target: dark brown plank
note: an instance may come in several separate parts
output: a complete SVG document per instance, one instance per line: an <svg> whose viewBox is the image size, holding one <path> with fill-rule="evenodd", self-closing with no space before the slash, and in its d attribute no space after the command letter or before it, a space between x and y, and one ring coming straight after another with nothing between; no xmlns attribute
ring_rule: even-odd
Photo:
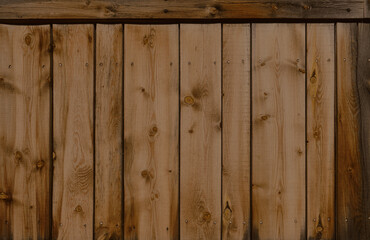
<svg viewBox="0 0 370 240"><path fill-rule="evenodd" d="M50 42L50 26L18 26L0 25L0 239L47 239L49 235L49 205L50 201L49 194L50 154L51 150L50 141L50 54L48 50Z"/></svg>
<svg viewBox="0 0 370 240"><path fill-rule="evenodd" d="M75 1L67 0L54 1L38 0L34 1L26 0L2 0L0 3L0 19L96 19L201 19L224 19L257 18L303 18L307 19L324 18L362 18L364 13L363 9L365 0L340 0L324 1L316 0L312 1L308 0L278 0L280 1L266 0L259 1L251 0L145 0L140 1L130 0L106 0L108 1L96 0Z"/></svg>
<svg viewBox="0 0 370 240"><path fill-rule="evenodd" d="M337 84L338 118L337 163L338 161L337 200L337 215L338 219L337 236L338 239L369 239L370 230L369 223L370 192L369 188L370 166L370 144L370 87L369 83L370 71L370 63L369 58L370 52L369 41L370 29L368 24L360 24L359 29L356 23L338 23L337 28Z"/></svg>

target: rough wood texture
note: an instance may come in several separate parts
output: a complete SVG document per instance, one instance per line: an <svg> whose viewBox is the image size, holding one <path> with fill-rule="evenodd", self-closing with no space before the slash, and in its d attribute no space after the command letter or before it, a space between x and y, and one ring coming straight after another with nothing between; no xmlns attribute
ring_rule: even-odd
<svg viewBox="0 0 370 240"><path fill-rule="evenodd" d="M328 1L314 0L293 0L289 1L281 0L276 1L270 0L254 1L256 0L167 0L144 0L140 1L132 0L88 0L84 1L70 0L60 0L56 1L38 0L34 1L26 0L0 0L0 19L229 19L274 18L302 18L306 19L325 18L363 18L365 14L369 15L363 8L369 9L368 0L332 0Z"/></svg>
<svg viewBox="0 0 370 240"><path fill-rule="evenodd" d="M123 187L122 180L122 133L123 119L122 106L123 102L122 83L122 60L123 36L122 25L104 25L98 24L96 28L96 92L95 149L95 236L96 239L121 239L122 235L122 191Z"/></svg>
<svg viewBox="0 0 370 240"><path fill-rule="evenodd" d="M242 239L246 240L250 238L250 24L225 24L223 27L223 125L223 158L222 162L223 168L223 180L222 184L223 198L222 215L223 213L222 233L223 239Z"/></svg>
<svg viewBox="0 0 370 240"><path fill-rule="evenodd" d="M184 24L180 26L181 86L181 128L180 179L180 217L181 239L209 239L216 240L221 238L221 130L221 24Z"/></svg>
<svg viewBox="0 0 370 240"><path fill-rule="evenodd" d="M0 141L0 239L49 239L49 201L50 143L50 56L48 49L50 42L50 26L14 26L0 25Z"/></svg>
<svg viewBox="0 0 370 240"><path fill-rule="evenodd" d="M252 220L253 227L252 231L253 239L305 239L305 154L305 24L254 24L252 30L253 61L252 66L252 102L253 106L252 121L253 136L252 145L252 195L253 213Z"/></svg>
<svg viewBox="0 0 370 240"><path fill-rule="evenodd" d="M124 98L124 187L125 194L124 213L124 239L179 239L178 218L179 205L178 200L179 124L179 106L178 102L179 90L179 56L178 25L125 25Z"/></svg>
<svg viewBox="0 0 370 240"><path fill-rule="evenodd" d="M54 102L54 149L55 153L53 183L53 239L93 239L93 189L94 183L93 134L93 88L94 84L93 73L94 60L93 55L94 29L93 25L53 25L53 32L54 50L53 55L54 60L53 64L54 74L53 86Z"/></svg>
<svg viewBox="0 0 370 240"><path fill-rule="evenodd" d="M335 207L335 165L334 158L335 148L334 125L335 118L334 114L335 106L335 86L334 81L335 77L334 38L334 24L308 24L307 28L307 131L307 229L308 239L334 239Z"/></svg>
<svg viewBox="0 0 370 240"><path fill-rule="evenodd" d="M369 124L370 120L369 67L370 62L369 60L370 50L368 37L369 38L369 24L360 24L359 30L356 23L338 23L337 28L337 50L338 58L337 73L338 81L337 85L338 111L338 133L337 154L338 162L337 199L338 199L337 208L338 223L337 234L338 239L369 239L370 235L369 218L370 200L369 191L370 168L369 164L370 160L369 150L370 128Z"/></svg>

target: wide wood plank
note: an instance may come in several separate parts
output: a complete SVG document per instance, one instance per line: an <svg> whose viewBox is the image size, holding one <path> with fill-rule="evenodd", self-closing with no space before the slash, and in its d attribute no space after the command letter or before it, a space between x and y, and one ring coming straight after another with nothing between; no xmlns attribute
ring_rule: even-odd
<svg viewBox="0 0 370 240"><path fill-rule="evenodd" d="M53 71L54 75L53 86L54 112L53 117L54 149L55 153L53 183L53 239L93 239L93 188L94 184L93 133L93 119L94 71L93 67L94 63L94 29L93 25L85 25L53 25L53 39L54 43L53 60Z"/></svg>
<svg viewBox="0 0 370 240"><path fill-rule="evenodd" d="M369 57L370 51L368 38L369 36L369 28L368 24L361 24L359 30L356 23L338 23L337 28L337 68L338 128L337 153L338 169L337 192L337 210L338 220L337 235L338 239L367 239L370 237L369 216L369 211L370 201L369 197L370 165L369 145L370 131L369 123L370 119L370 114L369 73Z"/></svg>
<svg viewBox="0 0 370 240"><path fill-rule="evenodd" d="M252 231L253 239L306 239L305 208L305 28L304 24L254 24L252 30L253 59L252 64L252 130L252 200L253 212L252 221L253 227Z"/></svg>
<svg viewBox="0 0 370 240"><path fill-rule="evenodd" d="M180 172L180 227L181 239L211 239L215 240L221 238L221 115L221 24L181 24L180 29L181 77L181 124L180 131L181 135Z"/></svg>
<svg viewBox="0 0 370 240"><path fill-rule="evenodd" d="M96 87L95 152L95 239L121 239L122 235L122 191L123 187L122 180L122 134L123 118L122 107L123 103L122 88L122 66L123 36L122 25L104 25L98 24L96 28Z"/></svg>
<svg viewBox="0 0 370 240"><path fill-rule="evenodd" d="M250 24L224 24L223 29L223 134L222 142L223 154L222 164L223 168L222 189L223 200L222 204L223 214L222 233L223 239L250 239L250 113Z"/></svg>
<svg viewBox="0 0 370 240"><path fill-rule="evenodd" d="M334 122L335 100L335 72L334 67L335 63L334 52L334 24L308 24L307 29L307 133L307 229L308 239L334 239L335 228L335 208L335 164L334 160L335 146L335 140L334 136L335 126Z"/></svg>
<svg viewBox="0 0 370 240"><path fill-rule="evenodd" d="M182 19L243 19L266 18L298 18L311 19L334 18L338 19L349 18L363 18L364 14L364 6L367 10L369 5L364 2L370 0L332 0L328 1L314 0L280 0L276 1L270 0L199 0L172 0L168 1L158 0L109 0L105 1L101 0L88 0L84 1L70 0L60 0L56 1L40 0L19 0L15 1L11 0L4 0L0 2L0 19L16 19L20 20L27 19Z"/></svg>
<svg viewBox="0 0 370 240"><path fill-rule="evenodd" d="M50 141L50 54L48 50L50 42L50 26L16 26L0 25L0 166L0 239L49 239L49 207L50 201L49 186L51 146Z"/></svg>
<svg viewBox="0 0 370 240"><path fill-rule="evenodd" d="M179 239L178 218L179 205L178 197L179 134L179 64L178 25L125 25L125 41L124 50L125 54L124 67L124 190L125 194L124 211L124 239Z"/></svg>

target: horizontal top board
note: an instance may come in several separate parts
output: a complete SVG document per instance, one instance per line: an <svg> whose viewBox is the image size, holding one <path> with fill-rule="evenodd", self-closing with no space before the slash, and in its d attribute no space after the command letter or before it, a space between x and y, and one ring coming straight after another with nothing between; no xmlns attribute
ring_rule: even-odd
<svg viewBox="0 0 370 240"><path fill-rule="evenodd" d="M369 10L369 0L328 0L324 1L320 0L242 0L139 0L86 0L82 1L72 0L0 0L0 20L12 20L31 19L35 20L46 19L54 19L58 20L63 19L111 19L123 20L142 19L146 20L153 19L219 19L223 20L228 19L361 19L370 17Z"/></svg>

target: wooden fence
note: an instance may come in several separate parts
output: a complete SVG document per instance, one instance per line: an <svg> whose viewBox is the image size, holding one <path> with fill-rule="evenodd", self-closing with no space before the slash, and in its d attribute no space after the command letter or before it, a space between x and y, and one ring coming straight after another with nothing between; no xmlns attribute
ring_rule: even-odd
<svg viewBox="0 0 370 240"><path fill-rule="evenodd" d="M0 239L287 239L370 239L370 23L291 23L259 24L180 24L144 25L124 24L36 25L30 26L0 25Z"/></svg>

